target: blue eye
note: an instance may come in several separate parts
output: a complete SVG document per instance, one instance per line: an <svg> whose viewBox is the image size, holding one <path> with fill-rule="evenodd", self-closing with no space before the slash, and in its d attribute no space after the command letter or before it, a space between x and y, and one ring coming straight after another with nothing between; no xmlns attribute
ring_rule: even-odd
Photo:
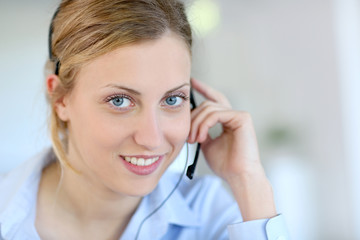
<svg viewBox="0 0 360 240"><path fill-rule="evenodd" d="M114 106L121 106L123 104L124 100L125 99L121 98L118 97L112 100L111 101Z"/></svg>
<svg viewBox="0 0 360 240"><path fill-rule="evenodd" d="M118 96L113 98L109 101L114 107L121 108L125 108L130 106L131 105L131 101L128 99L124 97L120 97Z"/></svg>
<svg viewBox="0 0 360 240"><path fill-rule="evenodd" d="M177 101L176 97L177 98L178 97L172 96L170 98L169 96L166 100L166 103L169 105L175 105Z"/></svg>
<svg viewBox="0 0 360 240"><path fill-rule="evenodd" d="M185 100L180 97L176 96L169 96L171 97L167 97L165 101L167 105L172 106L177 106L181 104L181 103Z"/></svg>

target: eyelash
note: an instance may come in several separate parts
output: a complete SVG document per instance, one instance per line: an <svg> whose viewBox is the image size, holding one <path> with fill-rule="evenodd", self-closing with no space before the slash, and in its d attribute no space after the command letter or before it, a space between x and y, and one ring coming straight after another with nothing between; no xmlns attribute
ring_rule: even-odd
<svg viewBox="0 0 360 240"><path fill-rule="evenodd" d="M125 98L131 100L133 99L129 96L125 94L114 94L110 96L105 98L106 103L107 102L111 102L110 101L116 98Z"/></svg>
<svg viewBox="0 0 360 240"><path fill-rule="evenodd" d="M105 98L105 102L109 103L111 101L117 98L123 98L127 99L133 103L135 102L134 99L129 96L125 94L115 94ZM179 97L183 99L185 101L183 102L189 101L190 97L185 94L181 92L177 93L173 93L166 95L162 101L163 103L167 98L172 97ZM119 111L124 111L130 109L128 108L117 108L110 104L112 108L114 108ZM181 105L173 106L168 106L169 108L174 109L181 107L182 107L183 104L179 104Z"/></svg>
<svg viewBox="0 0 360 240"><path fill-rule="evenodd" d="M130 101L133 105L135 101L129 96L125 94L114 94L110 96L106 98L105 97L105 102L108 103L109 103L111 107L119 111L124 111L129 109L131 107L123 108L117 108L111 104L110 104L110 100L111 101L117 98L124 98Z"/></svg>
<svg viewBox="0 0 360 240"><path fill-rule="evenodd" d="M189 97L185 94L181 92L177 93L173 93L169 94L166 96L165 97L163 101L165 101L167 98L172 97L179 97L183 99L184 101L185 102L189 100ZM172 106L168 106L169 108L174 109L178 108L183 106L183 104L179 104L181 105Z"/></svg>

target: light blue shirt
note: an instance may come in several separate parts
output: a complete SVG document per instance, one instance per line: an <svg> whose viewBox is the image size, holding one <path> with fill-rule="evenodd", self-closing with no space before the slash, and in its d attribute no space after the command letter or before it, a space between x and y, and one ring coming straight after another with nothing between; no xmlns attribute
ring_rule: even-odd
<svg viewBox="0 0 360 240"><path fill-rule="evenodd" d="M201 177L190 180L184 177L178 187L171 196L155 213L148 217L169 195L176 185L180 177L179 173L167 171L162 177L154 191L148 195L144 197L122 236L120 240L133 240L139 232L139 240L175 239L182 240L200 239L205 240L233 239L256 240L283 240L290 239L283 216L281 214L273 218L243 222L237 204L222 186L218 178L211 176ZM40 240L35 228L36 205L38 188L43 168L56 158L51 150L46 150L6 175L0 175L0 240ZM140 224L144 221L140 230Z"/></svg>

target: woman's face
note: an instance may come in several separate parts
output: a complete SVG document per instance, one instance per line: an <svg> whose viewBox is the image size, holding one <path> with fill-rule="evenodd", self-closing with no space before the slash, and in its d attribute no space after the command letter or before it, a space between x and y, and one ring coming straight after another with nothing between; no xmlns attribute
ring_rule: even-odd
<svg viewBox="0 0 360 240"><path fill-rule="evenodd" d="M172 34L168 34L159 39L122 47L98 58L83 67L77 77L73 91L63 99L62 120L68 121L69 135L69 161L74 168L82 172L81 176L93 185L118 193L135 196L144 196L153 190L164 172L179 153L188 136L190 128L190 106L189 102L191 61L189 52L184 42Z"/></svg>

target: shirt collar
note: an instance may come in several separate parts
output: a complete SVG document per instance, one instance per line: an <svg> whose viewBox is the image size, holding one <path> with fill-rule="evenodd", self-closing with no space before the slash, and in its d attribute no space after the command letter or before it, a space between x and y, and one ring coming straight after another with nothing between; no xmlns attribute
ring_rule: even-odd
<svg viewBox="0 0 360 240"><path fill-rule="evenodd" d="M180 174L169 171L167 171L162 177L154 191L145 197L143 199L131 220L121 239L135 239L137 232L139 231L138 239L159 239L166 234L169 225L175 225L183 227L193 227L195 228L201 226L201 223L199 215L191 209L190 204L182 194L179 188L177 188L164 204L156 211L153 211L159 207L174 189L180 177ZM139 230L141 223L142 224L140 232ZM180 184L184 182L183 178Z"/></svg>

